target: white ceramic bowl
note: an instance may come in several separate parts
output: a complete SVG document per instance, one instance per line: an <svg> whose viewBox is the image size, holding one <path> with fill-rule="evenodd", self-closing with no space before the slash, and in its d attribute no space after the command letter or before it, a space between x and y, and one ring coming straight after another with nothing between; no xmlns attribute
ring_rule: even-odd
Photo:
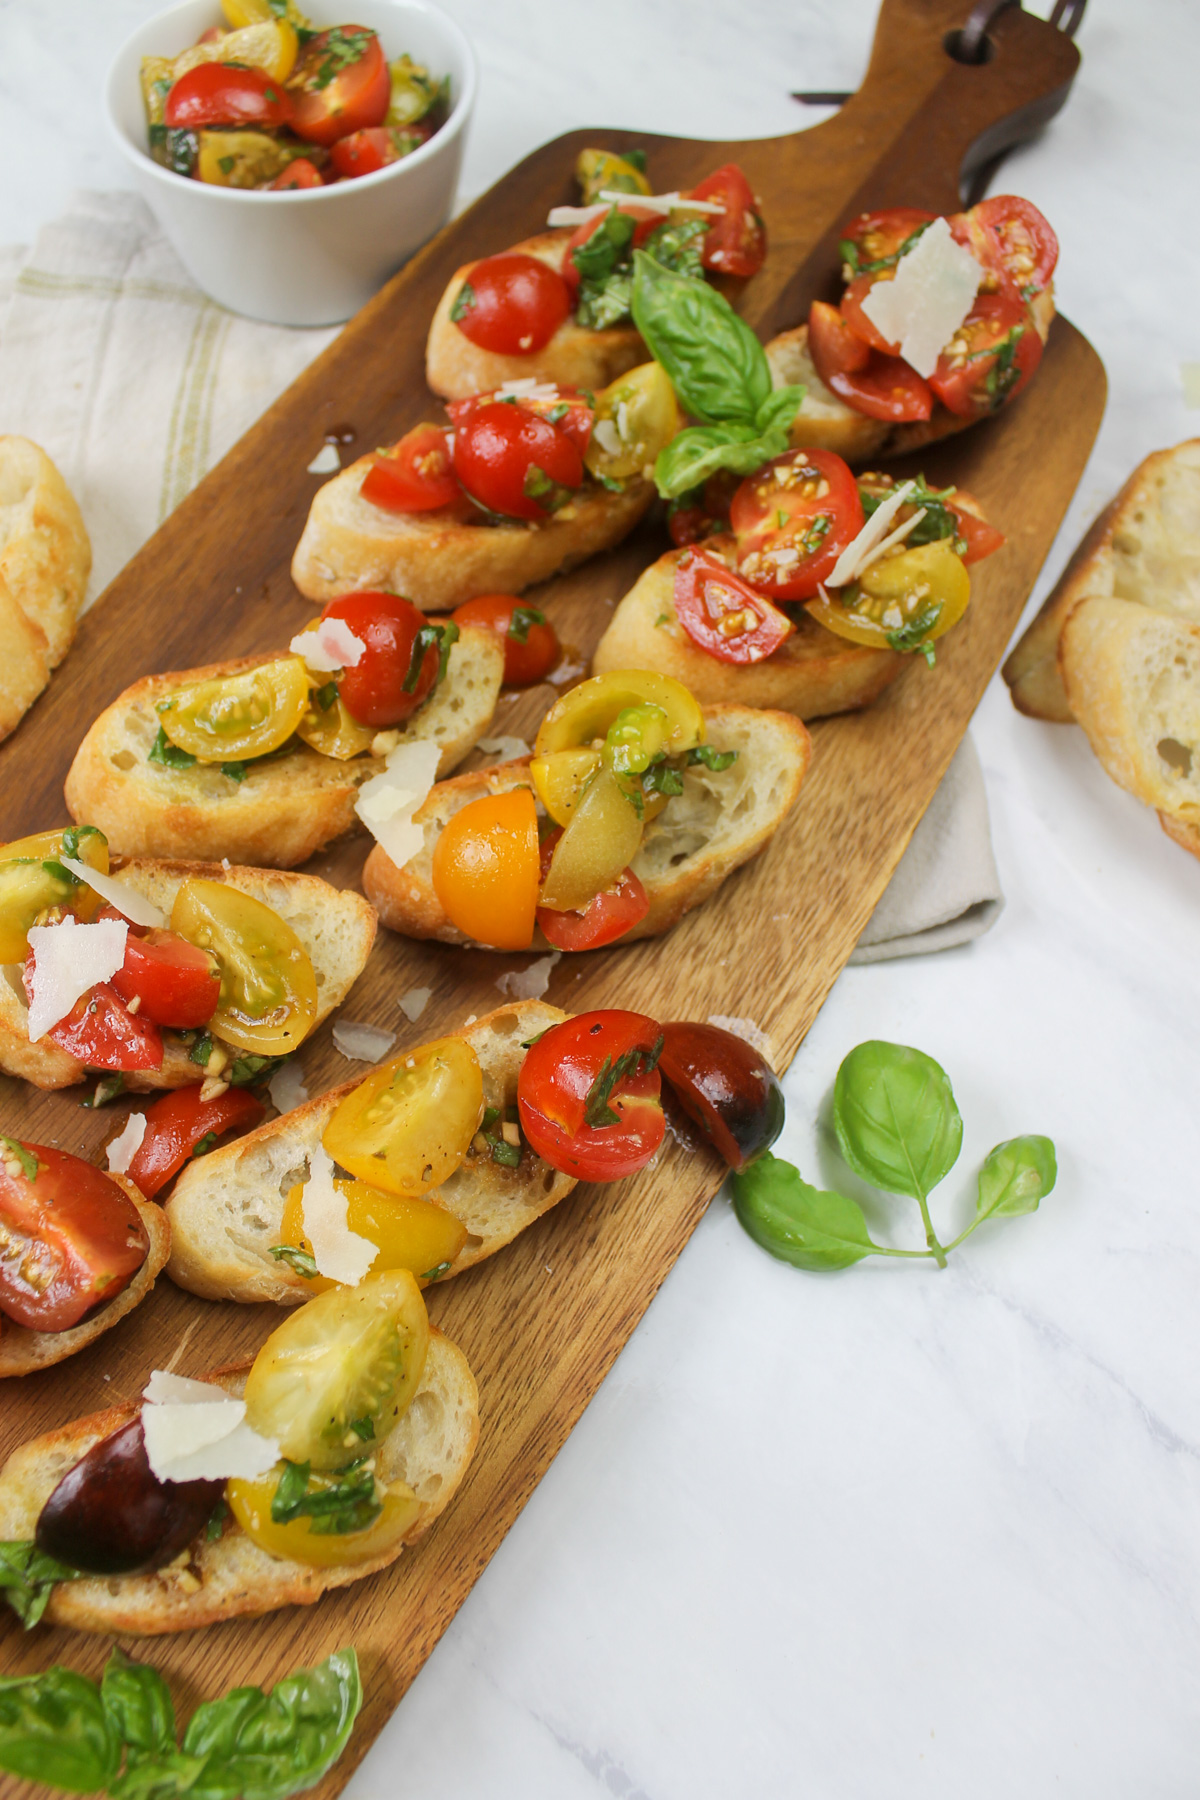
<svg viewBox="0 0 1200 1800"><path fill-rule="evenodd" d="M153 161L148 152L146 119L138 78L143 55L176 55L223 18L217 0L183 0L143 25L120 49L109 72L106 94L109 121L141 192L196 283L215 300L236 312L281 325L315 326L347 320L450 216L477 85L476 61L467 39L447 15L420 0L322 0L312 13L315 25L358 24L378 32L388 62L407 52L437 77L450 75L452 108L449 119L424 146L381 171L323 188L275 192L221 188L175 174Z"/></svg>

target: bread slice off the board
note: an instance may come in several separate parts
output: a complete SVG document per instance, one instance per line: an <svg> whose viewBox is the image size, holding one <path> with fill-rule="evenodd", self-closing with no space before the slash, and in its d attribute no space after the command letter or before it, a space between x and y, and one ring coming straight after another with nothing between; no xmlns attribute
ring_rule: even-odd
<svg viewBox="0 0 1200 1800"><path fill-rule="evenodd" d="M169 918L177 891L185 880L195 878L224 882L271 907L296 933L312 961L318 989L316 1026L341 1004L366 963L376 933L376 916L371 906L356 892L335 888L318 877L305 874L196 862L165 862L135 859L116 870L120 879L152 901ZM43 1089L58 1089L85 1080L86 1066L45 1038L31 1044L28 1035L28 1008L18 965L0 972L0 1068ZM162 1068L127 1072L124 1079L127 1090L144 1091L188 1086L202 1079L204 1072L190 1056L190 1045L165 1029Z"/></svg>
<svg viewBox="0 0 1200 1800"><path fill-rule="evenodd" d="M674 605L675 569L687 549L670 551L649 567L618 605L593 656L593 671L596 675L627 669L652 669L680 680L702 704L735 703L790 712L805 720L869 706L902 669L907 658L897 652L855 644L833 634L803 612L797 614L797 628L771 657L750 665L725 664L696 645L679 624ZM713 539L704 547L714 548L732 539Z"/></svg>
<svg viewBox="0 0 1200 1800"><path fill-rule="evenodd" d="M321 603L351 591L384 589L402 595L424 610L448 610L482 593L515 593L574 566L621 541L646 513L656 494L651 481L634 479L621 492L610 492L590 482L556 512L539 521L463 519L454 508L407 514L387 511L363 499L360 489L374 459L364 456L326 484L316 494L292 563L292 579L303 594Z"/></svg>
<svg viewBox="0 0 1200 1800"><path fill-rule="evenodd" d="M426 354L426 378L431 391L451 401L491 392L508 382L531 377L560 386L597 391L649 356L642 339L631 324L596 331L577 324L573 316L567 318L544 347L530 354L499 354L474 344L450 317L453 307L476 265L472 262L456 270L440 300L429 331ZM529 254L561 274L571 229L550 230L516 245L508 253Z"/></svg>
<svg viewBox="0 0 1200 1800"><path fill-rule="evenodd" d="M1086 595L1117 599L1200 623L1200 439L1191 439L1146 457L1091 526L1040 611L1005 662L1002 672L1018 711L1054 722L1070 722L1073 716L1056 654L1065 620Z"/></svg>
<svg viewBox="0 0 1200 1800"><path fill-rule="evenodd" d="M1058 644L1063 683L1073 717L1081 724L1097 757L1113 780L1146 804L1177 821L1189 837L1200 824L1200 624L1119 598L1088 596L1069 613Z"/></svg>
<svg viewBox="0 0 1200 1800"><path fill-rule="evenodd" d="M228 860L263 867L292 868L356 825L354 806L359 786L384 766L377 758L365 755L341 762L297 741L281 755L247 763L241 782L223 774L218 764L200 764L179 771L147 760L160 726L154 703L183 682L232 675L277 658L267 653L193 670L145 677L124 691L89 728L68 772L64 795L74 820L99 826L115 855ZM503 674L503 645L491 631L467 625L451 649L446 676L401 729L402 741L432 740L439 746L439 775L454 769L485 731L495 709Z"/></svg>
<svg viewBox="0 0 1200 1800"><path fill-rule="evenodd" d="M141 1267L117 1296L72 1328L59 1332L40 1332L20 1327L7 1318L0 1321L0 1378L23 1375L62 1362L106 1333L146 1298L167 1261L170 1247L170 1229L161 1207L146 1200L130 1180L114 1172L109 1176L125 1193L136 1208L149 1239L148 1253Z"/></svg>
<svg viewBox="0 0 1200 1800"><path fill-rule="evenodd" d="M283 1208L290 1189L307 1178L308 1164L338 1103L362 1083L363 1076L308 1102L184 1168L166 1208L172 1231L171 1279L203 1298L296 1305L311 1296L307 1282L270 1253L280 1241ZM516 1169L473 1151L445 1183L423 1196L461 1220L469 1234L464 1248L440 1279L447 1279L498 1251L572 1190L576 1182L537 1157L526 1143ZM473 1046L482 1068L485 1104L504 1108L516 1104L517 1078L525 1055L523 1043L568 1017L558 1009L535 1000L505 1005L454 1033Z"/></svg>
<svg viewBox="0 0 1200 1800"><path fill-rule="evenodd" d="M726 770L715 773L700 765L684 771L684 789L647 828L632 865L651 902L648 914L618 941L625 943L665 933L691 909L703 903L733 871L764 849L797 799L811 756L811 740L803 724L791 714L732 705L705 708L706 741L719 751L737 750L737 760ZM446 822L464 806L487 795L532 786L527 757L438 783L413 818L424 827L425 845L400 869L377 844L363 870L363 886L385 925L405 935L463 945L468 941L445 914L432 884L433 848ZM550 948L538 930L532 948Z"/></svg>
<svg viewBox="0 0 1200 1800"><path fill-rule="evenodd" d="M376 1559L349 1566L320 1568L273 1556L259 1547L230 1519L214 1542L199 1536L184 1558L153 1574L87 1578L56 1585L44 1615L48 1623L88 1632L157 1635L208 1626L237 1617L257 1616L285 1606L313 1604L324 1593L376 1573L419 1540L448 1506L467 1471L479 1434L478 1391L463 1351L432 1327L426 1365L409 1409L375 1450L378 1479L383 1483L406 1482L416 1494L421 1510L400 1543ZM61 1479L92 1446L133 1420L138 1408L129 1406L87 1416L20 1446L0 1470L0 1541L32 1540L41 1509ZM250 1363L201 1377L241 1398Z"/></svg>
<svg viewBox="0 0 1200 1800"><path fill-rule="evenodd" d="M35 443L16 435L1 435L0 440L0 739L8 735L44 688L73 641L92 563L90 541L79 507L54 463Z"/></svg>

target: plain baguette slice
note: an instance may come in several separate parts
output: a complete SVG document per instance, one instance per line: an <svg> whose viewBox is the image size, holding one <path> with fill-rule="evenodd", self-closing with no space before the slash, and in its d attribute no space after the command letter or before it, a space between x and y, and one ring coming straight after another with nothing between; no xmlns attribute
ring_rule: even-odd
<svg viewBox="0 0 1200 1800"><path fill-rule="evenodd" d="M1059 641L1059 662L1072 715L1084 729L1093 750L1112 779L1143 802L1176 819L1190 836L1200 824L1200 623L1121 599L1091 596L1082 600L1068 616Z"/></svg>
<svg viewBox="0 0 1200 1800"><path fill-rule="evenodd" d="M1039 613L1005 662L1002 672L1016 708L1027 715L1058 722L1070 722L1073 716L1058 663L1058 643L1065 621L1084 597L1097 596L1122 600L1200 623L1200 438L1148 455L1089 529Z"/></svg>
<svg viewBox="0 0 1200 1800"><path fill-rule="evenodd" d="M197 862L133 860L116 871L121 879L153 901L168 918L178 890L185 879L200 878L225 882L270 906L292 927L312 961L318 987L317 1025L341 1004L366 963L375 936L376 916L370 905L356 892L335 888L319 878L305 874ZM0 975L0 1069L50 1090L85 1080L86 1066L44 1038L33 1044L28 1039L28 1010L19 966L12 966ZM170 1031L164 1031L164 1057L161 1069L128 1072L124 1077L127 1090L146 1091L187 1086L203 1079L203 1070L191 1059L189 1047Z"/></svg>
<svg viewBox="0 0 1200 1800"><path fill-rule="evenodd" d="M560 386L594 391L604 387L648 356L643 341L632 325L611 327L599 331L578 325L572 316L567 318L543 348L529 355L507 355L489 351L473 343L450 318L453 306L476 264L472 262L455 271L436 309L427 340L426 377L431 391L451 401L493 391L507 382L531 377ZM570 228L547 231L512 247L510 253L529 254L561 274L567 245L573 233Z"/></svg>
<svg viewBox="0 0 1200 1800"><path fill-rule="evenodd" d="M771 657L751 665L726 664L694 644L678 622L674 602L675 568L687 551L677 548L652 564L618 605L594 654L593 671L596 675L625 669L648 668L681 680L702 704L740 703L762 708L778 708L806 720L870 705L903 668L906 657L889 649L876 649L842 640L802 612L796 630Z"/></svg>
<svg viewBox="0 0 1200 1800"><path fill-rule="evenodd" d="M124 1289L109 1302L74 1327L62 1332L38 1332L24 1328L7 1319L0 1321L0 1378L23 1375L58 1363L80 1351L116 1325L147 1296L168 1259L170 1244L170 1228L161 1207L147 1201L127 1177L113 1172L109 1177L122 1189L135 1206L149 1237L148 1257Z"/></svg>
<svg viewBox="0 0 1200 1800"><path fill-rule="evenodd" d="M92 558L90 542L79 507L53 461L35 444L22 436L0 435L0 740L9 734L40 693L71 645L84 599Z"/></svg>
<svg viewBox="0 0 1200 1800"><path fill-rule="evenodd" d="M684 772L684 793L671 799L665 811L647 825L642 844L631 865L646 889L651 905L646 917L620 939L621 944L666 933L691 909L703 903L734 870L763 850L797 799L811 756L811 740L803 724L790 714L720 704L705 710L706 740L718 750L737 750L738 761L718 774L699 765ZM532 786L527 757L438 783L414 817L425 828L424 848L400 869L377 844L363 870L363 886L385 925L407 936L458 944L468 942L443 911L432 883L432 851L445 824L460 808L486 795ZM549 948L538 930L532 947Z"/></svg>
<svg viewBox="0 0 1200 1800"><path fill-rule="evenodd" d="M166 1208L172 1232L172 1253L168 1273L177 1284L205 1298L295 1305L310 1297L309 1285L269 1251L281 1241L282 1214L289 1190L307 1177L308 1163L337 1104L366 1078L359 1076L189 1165L180 1177ZM424 1196L461 1220L470 1236L443 1280L494 1254L571 1191L576 1183L526 1149L516 1170L474 1153L445 1183ZM524 1058L523 1043L568 1016L558 1009L534 1000L505 1005L457 1032L475 1049L483 1072L485 1103L503 1108L516 1103L517 1078Z"/></svg>
<svg viewBox="0 0 1200 1800"><path fill-rule="evenodd" d="M408 515L387 511L362 499L361 486L374 460L364 456L318 490L292 563L292 579L303 594L322 603L348 592L382 589L401 594L426 611L448 610L482 593L517 593L619 543L646 513L654 497L654 484L638 478L616 493L590 484L556 513L540 521L464 522L452 508Z"/></svg>
<svg viewBox="0 0 1200 1800"><path fill-rule="evenodd" d="M73 818L99 826L117 855L220 859L276 868L292 868L356 825L354 806L358 787L384 766L370 755L339 762L299 742L281 756L250 763L240 784L211 763L177 771L147 760L160 724L154 703L182 681L232 675L277 658L276 652L196 669L147 677L130 686L90 727L70 767L64 793ZM462 760L491 721L503 676L503 646L492 631L467 625L451 650L446 677L402 729L402 739L436 741L440 751L439 774L448 773Z"/></svg>
<svg viewBox="0 0 1200 1800"><path fill-rule="evenodd" d="M184 1558L153 1574L116 1577L89 1577L56 1585L44 1615L48 1623L88 1632L157 1635L202 1627L239 1617L253 1617L285 1606L313 1604L324 1593L378 1572L424 1535L452 1500L468 1468L479 1434L478 1391L463 1351L433 1327L423 1376L408 1410L375 1451L380 1482L406 1481L421 1502L420 1512L399 1544L378 1558L351 1566L320 1568L269 1555L231 1522L216 1541L195 1540ZM138 1407L126 1406L84 1417L29 1442L14 1451L0 1473L0 1541L32 1540L41 1509L61 1479L94 1444L113 1434L137 1415ZM240 1398L251 1363L247 1363L202 1377Z"/></svg>

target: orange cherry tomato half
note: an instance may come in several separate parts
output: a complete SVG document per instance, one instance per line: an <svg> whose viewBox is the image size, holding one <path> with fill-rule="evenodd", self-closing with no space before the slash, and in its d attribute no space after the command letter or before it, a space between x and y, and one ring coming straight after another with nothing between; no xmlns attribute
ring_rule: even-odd
<svg viewBox="0 0 1200 1800"><path fill-rule="evenodd" d="M978 295L969 315L940 356L928 386L947 409L960 416L979 417L998 410L1023 390L1041 361L1043 347L1029 308L1011 283L1005 280L997 291Z"/></svg>
<svg viewBox="0 0 1200 1800"><path fill-rule="evenodd" d="M677 618L690 639L709 654L722 661L735 664L755 664L770 656L795 629L793 623L766 598L715 558L699 551L686 554L677 562L674 581L674 604Z"/></svg>
<svg viewBox="0 0 1200 1800"><path fill-rule="evenodd" d="M851 330L839 309L821 301L815 301L811 304L808 325L808 347L818 376L827 386L835 374L858 372L865 368L869 360L869 346Z"/></svg>
<svg viewBox="0 0 1200 1800"><path fill-rule="evenodd" d="M260 68L211 62L187 70L170 88L164 106L164 121L168 128L187 129L229 126L275 128L291 122L294 102L282 83Z"/></svg>
<svg viewBox="0 0 1200 1800"><path fill-rule="evenodd" d="M360 492L364 500L385 510L407 513L429 511L453 505L462 498L461 488L454 473L448 435L442 428L427 423L413 428L389 451L378 454L364 479Z"/></svg>
<svg viewBox="0 0 1200 1800"><path fill-rule="evenodd" d="M537 816L535 798L527 787L474 800L451 817L439 836L432 857L432 881L437 896L450 921L472 941L507 950L528 949L532 941L540 877Z"/></svg>
<svg viewBox="0 0 1200 1800"><path fill-rule="evenodd" d="M503 642L505 658L503 681L506 686L524 687L541 682L560 659L561 649L557 635L540 610L527 606L516 596L495 594L479 596L459 605L451 616L456 623L477 625L493 631Z"/></svg>
<svg viewBox="0 0 1200 1800"><path fill-rule="evenodd" d="M201 1101L199 1085L169 1091L154 1102L145 1112L146 1132L129 1165L127 1175L147 1198L154 1198L197 1152L199 1145L210 1149L214 1140L232 1129L244 1130L259 1124L265 1112L264 1105L245 1087L232 1087L213 1099Z"/></svg>
<svg viewBox="0 0 1200 1800"><path fill-rule="evenodd" d="M755 589L777 600L809 599L862 527L864 515L857 485L849 466L833 451L802 449L785 453L742 482L734 496L729 519L738 541L738 571Z"/></svg>
<svg viewBox="0 0 1200 1800"><path fill-rule="evenodd" d="M343 25L319 32L305 46L287 82L294 104L291 127L300 138L325 146L363 129L382 125L390 102L391 82L387 64L377 34L359 25Z"/></svg>
<svg viewBox="0 0 1200 1800"><path fill-rule="evenodd" d="M663 1037L654 1019L629 1011L603 1010L583 1014L552 1027L529 1048L518 1078L518 1102L522 1131L535 1152L557 1169L580 1180L609 1181L631 1176L647 1164L660 1146L666 1128L660 1100L661 1083L656 1064Z"/></svg>
<svg viewBox="0 0 1200 1800"><path fill-rule="evenodd" d="M928 383L899 356L883 355L876 351L871 354L866 368L862 372L834 374L828 385L835 394L860 414L891 422L904 422L928 419L932 411L933 397Z"/></svg>
<svg viewBox="0 0 1200 1800"><path fill-rule="evenodd" d="M451 319L469 340L481 348L507 355L533 354L546 346L571 310L572 292L563 276L538 259L523 252L509 252L482 260L472 268L451 309Z"/></svg>
<svg viewBox="0 0 1200 1800"><path fill-rule="evenodd" d="M145 1261L149 1246L147 1233L130 1198L111 1177L82 1159L46 1146L0 1139L0 1237L5 1249L0 1261L0 1313L29 1331L63 1332L122 1290Z"/></svg>
<svg viewBox="0 0 1200 1800"><path fill-rule="evenodd" d="M338 175L344 178L355 178L377 172L408 155L428 139L429 129L419 124L400 128L380 126L360 130L338 140L331 148L331 163Z"/></svg>
<svg viewBox="0 0 1200 1800"><path fill-rule="evenodd" d="M313 162L304 157L299 157L294 160L268 185L269 191L286 191L312 189L325 185L321 173Z"/></svg>
<svg viewBox="0 0 1200 1800"><path fill-rule="evenodd" d="M608 215L600 212L596 217L577 227L567 242L562 267L562 275L573 295L578 291L582 276L574 257L574 251L589 241ZM616 203L617 212L632 218L636 223L629 250L641 247L645 240L663 221L663 215L640 206L635 202L625 203Z"/></svg>
<svg viewBox="0 0 1200 1800"><path fill-rule="evenodd" d="M220 995L221 974L213 959L178 933L164 929L146 930L129 925L124 965L112 976L112 986L125 1002L137 1001L137 1015L159 1025L181 1030L194 1029L206 1024L216 1010ZM117 921L123 917L115 908L103 907L98 918Z"/></svg>
<svg viewBox="0 0 1200 1800"><path fill-rule="evenodd" d="M424 650L416 683L407 691L419 635L427 623L423 614L408 600L392 594L367 592L344 595L326 604L321 617L342 619L365 647L357 665L344 667L338 682L338 694L356 722L377 729L387 729L405 722L425 699L437 681L441 652L435 643Z"/></svg>
<svg viewBox="0 0 1200 1800"><path fill-rule="evenodd" d="M741 278L750 278L762 267L767 251L767 233L754 194L744 173L737 164L727 164L715 170L692 191L690 198L722 204L723 214L704 215L711 220L701 247L701 262L706 269Z"/></svg>
<svg viewBox="0 0 1200 1800"><path fill-rule="evenodd" d="M643 885L628 866L613 886L598 893L583 911L561 911L539 906L536 915L537 923L546 939L558 949L571 952L601 947L622 937L648 913L650 904ZM555 847L563 831L558 829L547 834L541 844L541 880L546 880Z"/></svg>
<svg viewBox="0 0 1200 1800"><path fill-rule="evenodd" d="M454 437L454 469L465 491L485 508L497 514L526 519L543 519L553 514L583 482L584 464L578 447L566 433L548 419L525 407L501 401L474 407L456 426Z"/></svg>

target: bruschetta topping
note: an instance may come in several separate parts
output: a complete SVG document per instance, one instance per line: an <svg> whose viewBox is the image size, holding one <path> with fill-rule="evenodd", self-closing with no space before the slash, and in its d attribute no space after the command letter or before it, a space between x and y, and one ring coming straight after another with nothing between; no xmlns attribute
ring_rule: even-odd
<svg viewBox="0 0 1200 1800"><path fill-rule="evenodd" d="M146 1260L150 1240L131 1200L111 1177L82 1159L47 1146L0 1137L0 1316L30 1331L55 1333L68 1330L124 1289Z"/></svg>

